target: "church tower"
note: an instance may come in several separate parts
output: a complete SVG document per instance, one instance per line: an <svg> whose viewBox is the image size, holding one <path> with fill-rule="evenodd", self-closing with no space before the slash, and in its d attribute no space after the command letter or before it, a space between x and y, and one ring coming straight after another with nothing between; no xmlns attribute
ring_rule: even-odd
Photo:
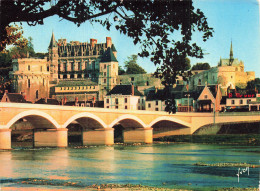
<svg viewBox="0 0 260 191"><path fill-rule="evenodd" d="M54 34L52 31L52 35L48 49L49 51L49 63L50 77L50 81L56 82L57 84L58 80L58 46L54 36Z"/></svg>
<svg viewBox="0 0 260 191"><path fill-rule="evenodd" d="M229 65L231 66L234 60L233 54L232 41L231 42L230 52L230 56L229 63L230 61Z"/></svg>

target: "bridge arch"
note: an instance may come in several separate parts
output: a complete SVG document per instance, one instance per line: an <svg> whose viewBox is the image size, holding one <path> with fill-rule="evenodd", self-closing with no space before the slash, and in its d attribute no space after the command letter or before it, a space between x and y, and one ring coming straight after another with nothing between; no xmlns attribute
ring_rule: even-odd
<svg viewBox="0 0 260 191"><path fill-rule="evenodd" d="M65 122L62 126L65 128L74 121L76 121L84 128L96 129L107 128L107 126L102 119L101 119L97 116L93 114L86 112L82 113L79 113L75 115L74 115Z"/></svg>
<svg viewBox="0 0 260 191"><path fill-rule="evenodd" d="M163 117L159 117L152 121L149 125L149 127L151 127L155 125L157 123L161 121L167 121L175 123L186 126L187 127L191 127L191 124L184 121L180 120L176 118L165 116L161 116Z"/></svg>
<svg viewBox="0 0 260 191"><path fill-rule="evenodd" d="M182 134L190 134L191 124L175 118L174 117L162 116L163 117L159 117L152 121L149 125L152 129L153 127L153 138L156 138L168 136Z"/></svg>
<svg viewBox="0 0 260 191"><path fill-rule="evenodd" d="M6 126L6 129L9 129L14 123L23 118L27 119L30 123L31 122L35 127L36 125L44 128L54 128L58 129L62 127L48 114L44 112L37 110L27 110L29 111L24 111L18 114L9 121Z"/></svg>
<svg viewBox="0 0 260 191"><path fill-rule="evenodd" d="M123 127L127 128L129 127L134 128L132 127L137 128L147 128L147 126L142 120L135 116L134 115L126 114L121 116L116 119L109 125L107 126L110 128L114 127L116 124L120 123Z"/></svg>

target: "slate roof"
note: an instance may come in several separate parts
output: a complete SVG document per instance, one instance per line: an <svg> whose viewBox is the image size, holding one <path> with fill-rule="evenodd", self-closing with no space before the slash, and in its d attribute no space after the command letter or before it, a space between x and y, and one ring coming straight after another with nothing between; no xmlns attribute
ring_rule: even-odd
<svg viewBox="0 0 260 191"><path fill-rule="evenodd" d="M166 95L167 95L166 92L167 91L161 90L156 91L158 92L152 91L150 91L147 96L146 100L148 101L155 100L164 100Z"/></svg>
<svg viewBox="0 0 260 191"><path fill-rule="evenodd" d="M132 85L118 85L114 87L107 95L119 94L122 95L132 95ZM134 96L143 96L143 94L142 93L138 91L136 87L134 87Z"/></svg>
<svg viewBox="0 0 260 191"><path fill-rule="evenodd" d="M60 81L58 85L55 87L69 87L80 86L84 86L99 85L96 82L92 81L89 79L86 79L82 80L66 80Z"/></svg>
<svg viewBox="0 0 260 191"><path fill-rule="evenodd" d="M6 96L9 98L10 102L15 103L27 103L27 102L24 98L22 94L16 93L6 93Z"/></svg>
<svg viewBox="0 0 260 191"><path fill-rule="evenodd" d="M109 46L104 54L103 54L100 62L118 62L118 61L115 56L111 48Z"/></svg>
<svg viewBox="0 0 260 191"><path fill-rule="evenodd" d="M45 104L55 105L59 105L59 104L58 100L54 99L47 99L47 103L46 103L46 99L44 98L42 98L40 99L34 103L37 104Z"/></svg>
<svg viewBox="0 0 260 191"><path fill-rule="evenodd" d="M51 42L50 40L49 48L56 47L57 47L57 43L54 36L54 33L52 33Z"/></svg>
<svg viewBox="0 0 260 191"><path fill-rule="evenodd" d="M113 43L111 47L111 48L113 52L117 52L116 48L115 47Z"/></svg>

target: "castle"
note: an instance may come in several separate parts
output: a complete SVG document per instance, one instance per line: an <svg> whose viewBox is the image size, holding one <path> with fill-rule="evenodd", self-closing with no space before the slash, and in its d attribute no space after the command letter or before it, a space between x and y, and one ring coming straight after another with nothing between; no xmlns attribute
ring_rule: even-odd
<svg viewBox="0 0 260 191"><path fill-rule="evenodd" d="M227 93L227 89L234 89L237 87L242 88L242 89L246 87L248 81L254 80L255 78L255 72L251 71L247 72L244 71L244 63L236 58L233 57L233 50L232 43L231 41L230 53L229 58L225 59L220 58L220 60L217 66L210 69L209 70L201 71L196 72L195 75L191 76L189 80L190 89L196 89L196 87L207 84L215 85L217 84L221 86L222 95L226 95Z"/></svg>
<svg viewBox="0 0 260 191"><path fill-rule="evenodd" d="M53 32L48 49L48 57L43 59L33 58L13 59L13 70L10 74L13 80L13 88L15 93L23 93L27 101L35 102L41 98L55 98L60 101L65 98L68 101L75 101L75 99L82 101L86 100L89 101L94 100L99 101L103 101L105 95L118 84L132 84L139 87L143 92L147 89L162 88L161 81L153 77L149 74L118 75L118 68L117 51L110 37L106 37L106 43L97 43L97 39L90 39L90 43L85 42L83 43L76 41L67 42L66 39L60 39L56 42L54 34Z"/></svg>
<svg viewBox="0 0 260 191"><path fill-rule="evenodd" d="M83 43L76 41L67 42L66 39L60 39L56 41L53 32L48 49L48 57L43 59L33 58L13 59L13 71L9 73L13 80L13 88L15 93L22 93L27 101L35 102L42 98L54 98L61 102L65 100L71 102L76 100L81 101L103 101L105 96L117 85L134 85L143 94L147 96L149 92L164 88L160 79L156 78L151 74L140 74L118 75L118 68L117 51L110 37L106 37L106 43L97 43L97 39L90 39L90 43L85 42ZM244 72L244 63L233 57L233 50L231 41L230 55L229 59L221 59L217 66L205 71L192 71L193 75L189 78L189 85L190 91L195 91L199 86L210 85L220 85L222 95L227 95L227 88L233 89L237 86L242 88L246 86L247 82L255 79L255 72ZM184 85L181 80L177 85Z"/></svg>

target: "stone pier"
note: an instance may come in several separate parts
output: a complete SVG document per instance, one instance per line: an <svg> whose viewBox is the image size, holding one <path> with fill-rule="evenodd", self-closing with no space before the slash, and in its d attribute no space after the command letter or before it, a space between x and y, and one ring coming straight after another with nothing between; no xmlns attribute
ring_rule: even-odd
<svg viewBox="0 0 260 191"><path fill-rule="evenodd" d="M134 129L134 128L132 129L128 129L124 130L123 135L124 139L124 143L152 143L153 141L153 128L138 128Z"/></svg>
<svg viewBox="0 0 260 191"><path fill-rule="evenodd" d="M62 128L60 129L54 129L40 130L42 131L36 130L34 133L34 147L67 147L68 145L68 129L66 128Z"/></svg>
<svg viewBox="0 0 260 191"><path fill-rule="evenodd" d="M105 128L101 129L87 130L83 131L82 137L83 145L113 145L114 143L114 129L112 128Z"/></svg>
<svg viewBox="0 0 260 191"><path fill-rule="evenodd" d="M0 129L0 149L11 149L11 129Z"/></svg>

